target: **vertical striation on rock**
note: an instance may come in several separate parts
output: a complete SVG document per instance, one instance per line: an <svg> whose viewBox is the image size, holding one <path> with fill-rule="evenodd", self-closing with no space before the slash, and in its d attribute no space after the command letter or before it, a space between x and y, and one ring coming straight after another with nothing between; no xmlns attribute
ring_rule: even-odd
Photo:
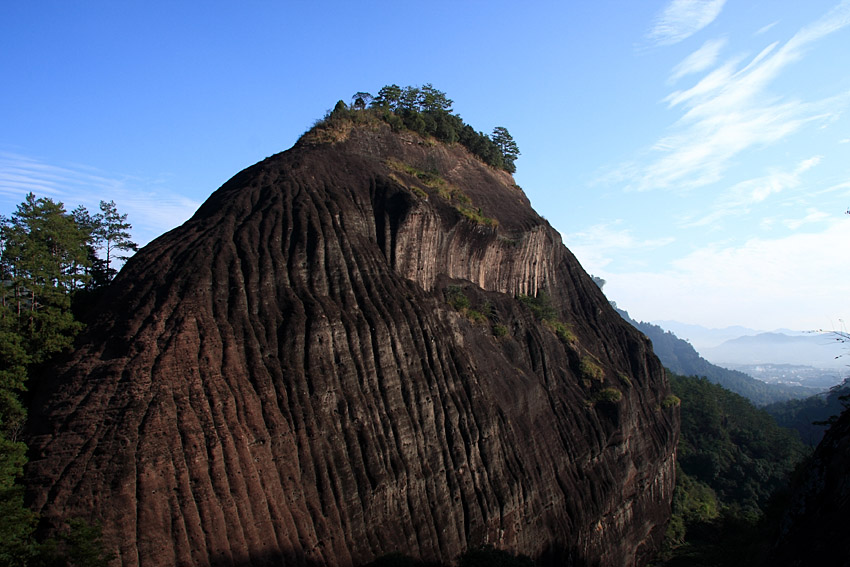
<svg viewBox="0 0 850 567"><path fill-rule="evenodd" d="M668 516L674 481L678 410L662 403L670 388L647 339L618 316L545 220L536 214L509 174L486 166L461 149L372 125L351 128L331 143L306 135L295 147L242 171L214 193L189 222L157 239L131 259L110 288L79 347L40 394L30 433L32 459L28 473L35 505L52 522L75 516L100 521L123 566L360 565L391 551L449 563L467 547L486 544L568 565L640 565L656 550ZM518 296L546 293L557 316L541 322ZM450 291L466 297L470 310L457 310L446 301Z"/></svg>

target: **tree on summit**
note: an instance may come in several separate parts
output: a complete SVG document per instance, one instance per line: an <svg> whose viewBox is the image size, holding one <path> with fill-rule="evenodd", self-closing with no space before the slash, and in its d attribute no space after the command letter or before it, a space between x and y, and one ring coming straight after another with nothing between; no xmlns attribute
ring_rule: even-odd
<svg viewBox="0 0 850 567"><path fill-rule="evenodd" d="M378 91L378 95L372 100L371 107L381 108L392 111L397 110L402 96L402 88L394 84L392 85L384 86Z"/></svg>
<svg viewBox="0 0 850 567"><path fill-rule="evenodd" d="M367 92L358 92L353 95L351 107L356 110L363 110L368 107L373 100L373 98L371 94Z"/></svg>
<svg viewBox="0 0 850 567"><path fill-rule="evenodd" d="M506 128L499 126L494 131L492 137L477 131L463 121L452 109L453 102L444 92L437 89L429 82L421 86L409 86L403 87L393 84L382 87L375 96L363 91L355 92L349 105L341 99L317 126L347 122L364 123L377 119L385 122L396 132L407 130L423 136L434 136L438 141L450 144L459 143L488 165L514 173L516 169L514 162L520 153L516 143Z"/></svg>
<svg viewBox="0 0 850 567"><path fill-rule="evenodd" d="M423 111L428 112L440 112L451 113L453 101L447 98L446 93L434 88L432 84L427 83L420 88L420 105Z"/></svg>

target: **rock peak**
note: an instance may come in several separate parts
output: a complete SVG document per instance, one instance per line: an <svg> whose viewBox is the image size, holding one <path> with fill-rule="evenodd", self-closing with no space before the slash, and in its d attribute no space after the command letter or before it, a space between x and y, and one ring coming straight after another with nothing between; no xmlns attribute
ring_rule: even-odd
<svg viewBox="0 0 850 567"><path fill-rule="evenodd" d="M647 339L618 316L551 227L534 210L509 173L486 165L458 145L448 145L382 124L366 124L330 136L313 131L292 148L242 171L217 190L187 223L155 240L130 260L111 286L79 348L41 393L30 436L33 457L28 475L36 507L53 522L77 516L99 521L124 566L265 564L355 566L395 550L431 561L450 562L467 547L485 544L565 564L640 565L662 538L673 490L679 410L663 402L670 388Z"/></svg>

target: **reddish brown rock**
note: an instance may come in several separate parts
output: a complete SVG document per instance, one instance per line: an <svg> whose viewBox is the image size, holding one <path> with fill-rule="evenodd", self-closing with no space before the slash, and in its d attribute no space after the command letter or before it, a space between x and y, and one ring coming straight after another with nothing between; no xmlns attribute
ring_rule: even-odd
<svg viewBox="0 0 850 567"><path fill-rule="evenodd" d="M451 147L374 125L336 131L332 142L310 133L292 149L244 170L215 192L190 221L149 244L130 261L109 290L77 352L43 391L30 438L33 456L28 472L36 506L51 521L78 516L103 522L106 537L126 566L216 565L358 565L392 551L448 563L469 546L484 544L575 565L639 565L655 549L669 515L679 410L663 402L670 389L648 340L617 315L548 223L535 213L510 175L482 164L459 146ZM516 296L545 291L570 335L538 320ZM446 301L449 286L458 286L477 313L458 311ZM604 390L621 392L620 401L600 401Z"/></svg>

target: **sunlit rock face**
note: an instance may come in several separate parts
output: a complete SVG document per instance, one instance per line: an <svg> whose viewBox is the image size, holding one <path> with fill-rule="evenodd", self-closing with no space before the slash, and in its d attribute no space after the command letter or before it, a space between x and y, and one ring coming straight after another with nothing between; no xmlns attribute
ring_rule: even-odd
<svg viewBox="0 0 850 567"><path fill-rule="evenodd" d="M106 541L126 566L359 565L392 551L447 564L469 547L485 544L566 565L641 565L656 549L669 516L679 416L662 369L647 339L620 318L510 175L483 164L464 150L373 125L343 129L330 137L309 133L293 148L242 171L212 195L191 220L148 245L126 265L95 312L78 349L40 391L30 433L32 460L28 472L36 508L54 525L71 516L102 522ZM548 321L541 320L520 297L547 293Z"/></svg>

